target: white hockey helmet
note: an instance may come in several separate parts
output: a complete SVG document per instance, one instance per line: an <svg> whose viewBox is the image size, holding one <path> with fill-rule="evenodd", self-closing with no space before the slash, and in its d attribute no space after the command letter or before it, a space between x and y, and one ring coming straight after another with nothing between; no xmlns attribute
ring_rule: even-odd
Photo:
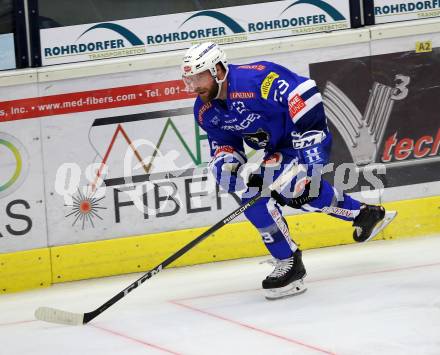
<svg viewBox="0 0 440 355"><path fill-rule="evenodd" d="M208 70L219 86L219 91L217 97L218 97L220 93L221 83L226 79L228 72L228 66L225 52L215 43L211 42L204 42L190 47L184 55L181 67L182 71L182 77L189 91L194 91L194 88L197 87L197 80L203 76L198 75ZM222 80L218 79L216 64L221 63L226 71L225 76Z"/></svg>

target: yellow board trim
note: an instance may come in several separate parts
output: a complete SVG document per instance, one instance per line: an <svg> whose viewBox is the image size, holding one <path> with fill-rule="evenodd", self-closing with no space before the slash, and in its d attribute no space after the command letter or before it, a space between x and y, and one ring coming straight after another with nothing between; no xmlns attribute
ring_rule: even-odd
<svg viewBox="0 0 440 355"><path fill-rule="evenodd" d="M0 292L9 292L45 286L54 283L135 272L146 271L156 266L169 256L201 234L207 228L195 228L184 230L86 243L68 245L8 254L0 254L1 287ZM175 262L170 266L183 266L225 260L266 255L267 251L256 230L248 221L227 225L215 233ZM398 210L398 217L375 239L394 239L421 236L440 233L440 196L387 203L383 205L389 210ZM311 213L286 217L293 237L302 249L307 249L353 243L351 224L323 214Z"/></svg>
<svg viewBox="0 0 440 355"><path fill-rule="evenodd" d="M37 249L12 253L8 253L0 254L0 294L5 293L21 291L28 289L47 287L51 285L52 277L51 267L50 248L44 248L42 249Z"/></svg>

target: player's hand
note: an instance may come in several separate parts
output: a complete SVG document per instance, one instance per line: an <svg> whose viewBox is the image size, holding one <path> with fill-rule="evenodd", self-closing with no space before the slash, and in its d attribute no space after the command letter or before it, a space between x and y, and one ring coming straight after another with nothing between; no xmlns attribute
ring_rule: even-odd
<svg viewBox="0 0 440 355"><path fill-rule="evenodd" d="M256 187L254 188L258 188L259 192L261 192L263 187L263 179L261 175L259 174L250 174L248 181L246 185L251 188ZM271 190L271 197L275 199L277 203L281 205L282 206L286 205L286 200L276 191Z"/></svg>
<svg viewBox="0 0 440 355"><path fill-rule="evenodd" d="M261 191L263 186L263 178L258 174L250 174L246 185L249 187L255 187L259 189L259 191Z"/></svg>

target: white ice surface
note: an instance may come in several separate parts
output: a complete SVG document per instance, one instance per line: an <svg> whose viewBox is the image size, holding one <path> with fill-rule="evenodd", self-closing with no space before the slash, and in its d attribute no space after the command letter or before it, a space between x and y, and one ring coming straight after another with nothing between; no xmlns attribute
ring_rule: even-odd
<svg viewBox="0 0 440 355"><path fill-rule="evenodd" d="M303 257L308 273L306 280L308 291L302 295L275 301L265 301L259 288L262 278L272 270L269 264L259 264L262 258L248 259L166 270L149 280L87 325L75 327L45 323L33 319L33 311L40 306L50 306L74 312L92 311L141 275L128 275L56 285L46 289L0 296L0 355L26 354L49 355L170 354L206 355L215 354L338 354L425 354L440 355L440 236L397 241L379 241L362 244L305 251Z"/></svg>

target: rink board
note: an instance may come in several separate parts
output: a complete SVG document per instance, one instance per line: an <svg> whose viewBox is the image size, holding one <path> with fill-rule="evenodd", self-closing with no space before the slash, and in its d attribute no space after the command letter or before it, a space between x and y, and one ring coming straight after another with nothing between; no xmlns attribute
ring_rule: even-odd
<svg viewBox="0 0 440 355"><path fill-rule="evenodd" d="M0 254L0 293L6 293L24 290L34 288L49 287L52 283L52 274L51 265L50 248L43 248L41 249L37 249L5 254Z"/></svg>
<svg viewBox="0 0 440 355"><path fill-rule="evenodd" d="M207 228L195 228L185 230L85 243L62 246L8 254L0 254L0 265L2 277L0 288L1 293L18 291L31 288L45 287L55 283L136 272L146 271L154 267L176 251L202 233ZM225 260L266 255L267 251L260 239L258 232L246 221L225 226L172 264L173 267L190 265ZM383 204L387 209L399 211L396 220L376 239L395 239L422 236L437 233L440 229L440 196L420 199L392 202ZM312 213L287 217L292 234L302 249L308 249L353 243L351 224L325 215Z"/></svg>
<svg viewBox="0 0 440 355"><path fill-rule="evenodd" d="M96 242L56 247L52 248L52 261L53 283L150 270L176 251L204 232L207 228L195 228L184 230ZM172 264L176 267L211 262L264 255L268 253L257 230L248 222L240 222L225 226ZM395 221L375 239L395 239L433 234L440 230L440 196L423 199L393 202L383 204L389 210L398 210L398 215ZM303 250L353 243L352 235L353 229L351 224L322 214L312 213L286 217L293 237Z"/></svg>

